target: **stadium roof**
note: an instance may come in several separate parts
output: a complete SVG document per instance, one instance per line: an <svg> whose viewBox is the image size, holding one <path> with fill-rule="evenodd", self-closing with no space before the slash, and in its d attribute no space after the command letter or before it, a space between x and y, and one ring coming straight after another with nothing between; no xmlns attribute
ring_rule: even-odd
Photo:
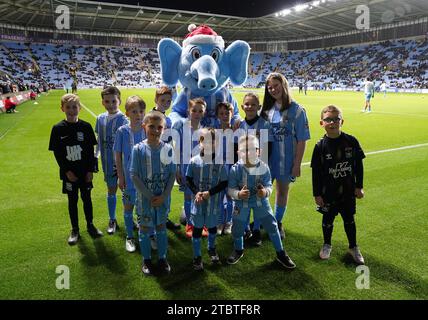
<svg viewBox="0 0 428 320"><path fill-rule="evenodd" d="M284 7L281 11L254 18L163 8L159 8L125 4L78 0L1 0L0 5L0 23L55 30L55 20L60 14L54 12L59 5L66 5L70 11L70 31L79 31L141 34L160 37L173 37L182 38L187 32L187 26L191 23L198 24L208 24L227 41L238 39L249 41L268 41L291 40L324 36L341 32L356 31L356 19L362 13L356 13L357 5L367 5L370 10L370 27L381 27L392 23L410 21L428 17L428 0L324 0L304 2L302 6Z"/></svg>

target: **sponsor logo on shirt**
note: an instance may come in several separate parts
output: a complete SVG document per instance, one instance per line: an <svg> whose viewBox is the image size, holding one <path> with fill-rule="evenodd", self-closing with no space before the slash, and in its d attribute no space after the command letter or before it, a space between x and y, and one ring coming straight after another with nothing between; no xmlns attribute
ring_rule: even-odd
<svg viewBox="0 0 428 320"><path fill-rule="evenodd" d="M67 154L66 159L70 161L76 161L81 160L81 151L83 150L80 145L76 145L74 146L66 146L66 148Z"/></svg>
<svg viewBox="0 0 428 320"><path fill-rule="evenodd" d="M349 164L348 166L348 161L345 162L337 163L335 168L329 168L329 174L332 174L335 179L339 178L346 177L348 173L351 174L352 170L352 168Z"/></svg>

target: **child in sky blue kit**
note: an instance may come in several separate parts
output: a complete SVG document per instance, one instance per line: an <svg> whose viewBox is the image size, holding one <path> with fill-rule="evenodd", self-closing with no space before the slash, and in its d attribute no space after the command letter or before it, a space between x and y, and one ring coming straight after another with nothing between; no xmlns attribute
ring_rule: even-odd
<svg viewBox="0 0 428 320"><path fill-rule="evenodd" d="M275 216L277 220L282 240L285 236L285 234L282 222L286 212L289 196L290 183L295 181L301 174L301 164L306 146L306 141L310 139L309 127L305 109L295 102L291 96L291 91L287 80L281 73L271 73L266 79L264 99L261 112L261 116L267 120L271 126L272 144L272 151L269 160L269 166L271 171L272 179L276 181Z"/></svg>
<svg viewBox="0 0 428 320"><path fill-rule="evenodd" d="M95 131L98 136L97 154L100 153L101 157L102 167L104 174L104 180L107 186L107 202L109 218L109 222L107 232L111 235L115 233L117 228L116 211L117 173L113 148L117 129L128 122L126 116L119 110L119 106L121 103L121 92L115 87L106 87L101 93L102 103L106 110L106 111L98 116L96 122Z"/></svg>
<svg viewBox="0 0 428 320"><path fill-rule="evenodd" d="M255 218L259 220L268 234L275 249L277 255L276 259L283 267L291 269L295 268L295 264L287 254L284 249L282 244L277 222L273 214L269 201L269 197L272 192L272 185L270 171L268 165L259 159L259 141L257 137L251 135L240 137L238 145L238 152L240 160L233 165L229 175L228 192L234 201L233 223L232 232L234 243L234 249L231 255L227 260L227 264L235 264L241 259L244 253L244 244L243 240L244 230L248 220L251 210L252 210Z"/></svg>
<svg viewBox="0 0 428 320"><path fill-rule="evenodd" d="M134 252L136 249L134 235L134 227L133 212L136 200L136 191L130 176L131 153L134 146L146 139L145 131L142 127L142 123L145 113L146 105L143 99L137 96L132 96L127 99L125 106L126 114L130 118L130 123L122 126L117 130L114 144L115 160L117 171L119 188L122 192L122 198L124 210L124 219L127 237L126 238L125 247L128 252Z"/></svg>
<svg viewBox="0 0 428 320"><path fill-rule="evenodd" d="M201 121L204 116L206 106L206 102L200 98L195 99L189 100L188 109L188 118L175 122L172 127L173 131L177 136L179 146L175 145L176 152L179 153L179 162L176 179L180 187L179 190L184 193L184 208L186 219L186 225L185 234L187 238L192 238L193 225L190 220L192 197L192 192L186 185L185 177L188 165L192 156L200 152L195 153L195 151L199 146L199 139L198 135L201 128ZM202 234L205 237L209 235L205 227Z"/></svg>
<svg viewBox="0 0 428 320"><path fill-rule="evenodd" d="M223 159L222 159L228 173L232 165L236 162L237 158L235 160L236 150L234 140L234 134L232 125L233 109L232 104L225 102L217 103L216 110L216 115L218 120L218 124L215 131L220 130L222 139L221 143ZM220 214L217 227L217 235L231 235L232 223L233 200L227 195L227 190L222 192L222 198L224 206L225 207Z"/></svg>
<svg viewBox="0 0 428 320"><path fill-rule="evenodd" d="M194 270L203 270L203 264L201 254L201 242L202 232L204 225L208 230L208 253L212 263L219 263L219 257L216 251L215 243L217 232L217 225L218 217L223 211L223 191L227 188L228 180L226 166L222 163L216 165L215 152L215 129L211 128L202 128L199 139L200 145L200 154L192 158L187 168L186 177L186 182L193 194L193 199L191 209L191 220L194 227L192 236L193 252L194 256L193 263Z"/></svg>
<svg viewBox="0 0 428 320"><path fill-rule="evenodd" d="M158 266L162 272L169 273L171 268L167 260L167 253L168 243L166 227L167 216L170 210L171 200L171 192L174 184L176 172L176 167L173 147L169 144L162 141L161 138L166 125L165 118L162 113L155 111L151 111L145 117L143 123L147 139L135 146L132 151L130 172L132 180L137 191L137 213L139 217L139 239L141 252L143 257L142 272L146 275L153 275L153 266L151 256L150 231L156 227L156 235L158 254Z"/></svg>

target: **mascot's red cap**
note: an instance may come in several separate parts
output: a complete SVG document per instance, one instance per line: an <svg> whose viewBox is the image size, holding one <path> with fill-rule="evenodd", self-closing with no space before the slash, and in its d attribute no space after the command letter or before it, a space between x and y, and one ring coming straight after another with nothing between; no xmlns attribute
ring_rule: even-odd
<svg viewBox="0 0 428 320"><path fill-rule="evenodd" d="M183 47L192 44L211 44L221 47L219 48L224 48L224 42L223 38L219 35L207 25L202 25L198 27L192 23L188 28L189 32L183 41Z"/></svg>

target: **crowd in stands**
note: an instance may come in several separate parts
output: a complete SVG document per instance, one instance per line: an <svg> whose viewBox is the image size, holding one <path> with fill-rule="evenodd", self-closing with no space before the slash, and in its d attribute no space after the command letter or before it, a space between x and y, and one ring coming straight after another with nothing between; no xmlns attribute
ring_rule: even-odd
<svg viewBox="0 0 428 320"><path fill-rule="evenodd" d="M249 75L246 86L251 87L259 87L263 85L267 76L272 70L285 74L290 81L292 86L298 86L302 83L306 83L310 87L318 89L350 88L357 89L362 88L364 80L368 76L375 80L376 87L384 81L389 88L410 89L428 89L428 39L423 40L403 40L389 41L375 44L306 51L298 51L274 54L268 53L255 53L250 56Z"/></svg>
<svg viewBox="0 0 428 320"><path fill-rule="evenodd" d="M384 81L388 88L407 89L428 89L428 40L400 40L371 44L306 51L295 51L284 53L251 53L249 63L249 74L245 87L259 87L263 85L268 74L274 70L287 76L293 87L304 84L308 87L321 90L341 88L360 90L364 79L369 76L373 79L377 87ZM85 88L101 87L106 84L130 87L147 87L156 86L161 83L160 64L156 49L137 47L132 48L120 47L62 45L46 44L6 42L0 42L0 89L4 93L38 87L43 83L60 88L71 88L73 81L78 83L78 87Z"/></svg>

